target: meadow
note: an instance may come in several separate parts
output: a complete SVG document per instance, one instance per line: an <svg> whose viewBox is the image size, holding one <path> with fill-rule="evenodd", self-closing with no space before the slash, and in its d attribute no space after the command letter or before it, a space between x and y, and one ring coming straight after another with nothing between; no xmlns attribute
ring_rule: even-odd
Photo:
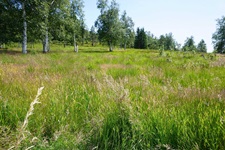
<svg viewBox="0 0 225 150"><path fill-rule="evenodd" d="M152 149L156 150L165 149L210 149L221 150L225 148L225 55L204 54L189 52L166 51L164 55L160 55L159 51L150 50L118 49L110 53L106 47L79 47L79 53L75 53L71 46L64 47L60 45L51 45L51 51L46 54L41 53L41 45L29 46L30 52L24 56L14 44L6 50L0 49L0 149L32 149L36 150L71 149L93 149L139 150Z"/></svg>

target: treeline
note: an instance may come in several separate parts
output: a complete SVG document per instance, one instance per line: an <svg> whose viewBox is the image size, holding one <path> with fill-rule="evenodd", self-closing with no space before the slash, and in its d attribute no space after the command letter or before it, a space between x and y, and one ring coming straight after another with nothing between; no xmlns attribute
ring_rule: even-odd
<svg viewBox="0 0 225 150"><path fill-rule="evenodd" d="M138 28L137 28L134 45L134 48L146 49L161 50L177 50L188 51L207 52L207 48L206 44L204 40L201 40L196 46L195 44L194 37L192 36L189 38L187 38L182 48L181 46L174 38L172 33L162 35L158 38L149 32L146 32L143 27L142 29Z"/></svg>
<svg viewBox="0 0 225 150"><path fill-rule="evenodd" d="M108 45L111 52L115 46L119 46L125 49L128 47L133 48L144 49L167 50L177 50L190 51L207 52L207 47L205 41L202 39L197 45L195 42L193 36L187 38L182 47L174 38L172 32L158 37L154 36L151 32L147 31L143 28L137 28L136 33L134 29L134 22L131 17L130 18L124 10L121 16L120 13L119 4L114 0L109 1L107 0L97 0L97 7L100 11L100 14L91 29L89 31L85 23L84 4L83 0L5 0L0 2L0 44L12 42L22 42L22 52L27 54L27 42L42 42L43 46L43 50L44 54L50 50L49 41L58 41L62 43L66 46L67 44L74 45L74 51L77 51L77 42L82 44L89 43L93 46L97 43ZM225 16L217 20L217 31L212 35L215 51L221 53L225 53L225 34L224 30L225 26Z"/></svg>

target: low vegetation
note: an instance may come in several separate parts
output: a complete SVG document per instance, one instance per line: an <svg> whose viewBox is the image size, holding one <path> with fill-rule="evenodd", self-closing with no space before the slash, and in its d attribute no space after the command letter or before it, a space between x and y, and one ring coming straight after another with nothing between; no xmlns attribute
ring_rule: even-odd
<svg viewBox="0 0 225 150"><path fill-rule="evenodd" d="M49 54L42 54L40 45L36 45L32 48L28 45L28 49L32 49L27 55L20 54L20 49L12 48L0 50L0 149L98 149L197 149L225 149L225 59L224 55L204 54L189 52L163 51L163 56L159 51L147 50L124 50L116 49L112 54L106 47L79 47L79 53L74 53L72 46L64 48L59 45L52 45ZM35 99L38 88L39 92Z"/></svg>

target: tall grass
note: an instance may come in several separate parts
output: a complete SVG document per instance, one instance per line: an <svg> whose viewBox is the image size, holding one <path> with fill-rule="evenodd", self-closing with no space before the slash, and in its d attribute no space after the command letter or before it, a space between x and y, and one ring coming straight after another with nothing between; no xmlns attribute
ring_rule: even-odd
<svg viewBox="0 0 225 150"><path fill-rule="evenodd" d="M41 94L44 87L40 87L42 88L39 88L36 96L33 102L31 102L30 107L25 117L23 124L19 130L18 131L17 143L16 141L15 146L13 146L9 149L18 149L22 141L23 142L26 138L26 134L30 132L25 128L27 128L29 120L29 118L33 113L34 109L34 105L37 104L41 103L38 100L38 99ZM30 148L34 147L35 146L31 146Z"/></svg>
<svg viewBox="0 0 225 150"><path fill-rule="evenodd" d="M37 44L29 54L25 55L14 53L18 49L10 49L6 52L0 54L0 141L1 149L8 149L18 141L18 131L23 126L24 120L30 120L25 128L29 133L19 144L18 149L143 149L225 149L225 87L224 72L225 57L221 54L214 59L207 53L204 58L199 54L176 52L165 52L166 56L160 56L158 51L136 50L117 50L112 53L107 53L107 48L101 47L80 47L79 53L74 53L72 47L68 46L64 49L61 45L53 45L50 54L39 53ZM42 86L46 87L41 96L42 104L35 107L34 114L26 118L27 110L32 102L32 98L36 93L36 88Z"/></svg>

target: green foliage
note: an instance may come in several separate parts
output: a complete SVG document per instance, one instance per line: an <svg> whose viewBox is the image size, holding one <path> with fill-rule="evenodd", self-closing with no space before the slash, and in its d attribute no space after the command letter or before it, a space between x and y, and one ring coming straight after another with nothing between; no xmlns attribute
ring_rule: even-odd
<svg viewBox="0 0 225 150"><path fill-rule="evenodd" d="M159 49L158 41L157 37L156 37L152 34L149 32L147 32L147 37L148 49L155 50Z"/></svg>
<svg viewBox="0 0 225 150"><path fill-rule="evenodd" d="M197 51L200 52L207 52L207 47L205 41L202 39L199 43L197 47Z"/></svg>
<svg viewBox="0 0 225 150"><path fill-rule="evenodd" d="M160 50L179 50L179 45L175 40L173 37L173 34L171 33L163 35L160 36L159 39L149 32L147 32L147 39L148 47L149 49Z"/></svg>
<svg viewBox="0 0 225 150"><path fill-rule="evenodd" d="M132 19L130 18L132 17L127 16L127 14L125 10L122 15L120 21L121 19L122 27L122 44L125 50L127 46L130 47L134 46L133 45L133 43L135 35L133 27L134 27L134 23Z"/></svg>
<svg viewBox="0 0 225 150"><path fill-rule="evenodd" d="M121 23L119 19L119 4L114 0L111 1L111 5L108 5L107 1L103 1L99 0L98 2L98 6L96 6L100 9L101 13L97 20L96 19L95 25L98 29L99 40L102 42L106 42L107 43L109 47L109 51L113 51L113 45L116 45L119 41L121 38Z"/></svg>
<svg viewBox="0 0 225 150"><path fill-rule="evenodd" d="M72 0L74 1L66 0L44 0L46 1L38 0L15 1L9 0L11 1L4 1L0 3L0 10L1 15L0 20L0 29L1 33L0 38L0 46L2 43L17 42L21 42L26 32L25 29L23 35L21 34L26 22L27 24L27 32L28 42L36 42L40 40L43 41L43 52L48 52L50 48L49 41L54 40L61 41L64 45L69 44L74 42L74 37L78 37L79 41L83 43L85 37L86 31L86 27L84 21L84 17L83 6L84 8L83 0Z"/></svg>
<svg viewBox="0 0 225 150"><path fill-rule="evenodd" d="M22 15L21 10L18 9L18 2L14 1L1 1L0 4L0 15L1 13L0 22L0 33L1 31L0 38L0 44L4 43L13 42L11 41L15 42L19 40L21 40L21 36L23 35L18 34L22 29L22 22L21 17ZM13 19L13 18L17 18L18 19Z"/></svg>
<svg viewBox="0 0 225 150"><path fill-rule="evenodd" d="M158 41L159 46L161 49L168 50L175 50L176 49L175 45L176 47L175 43L177 42L173 39L173 37L172 33L167 34L165 36L163 35L161 35Z"/></svg>
<svg viewBox="0 0 225 150"><path fill-rule="evenodd" d="M188 37L185 42L183 47L182 48L183 51L196 51L197 49L195 45L194 37L192 35L189 39Z"/></svg>
<svg viewBox="0 0 225 150"><path fill-rule="evenodd" d="M213 35L212 37L214 46L214 50L215 49L217 53L224 53L225 51L225 41L224 43L225 37L225 29L224 31L225 25L225 18L223 15L222 18L217 20L217 27L216 31Z"/></svg>
<svg viewBox="0 0 225 150"><path fill-rule="evenodd" d="M96 32L95 33L95 28L96 27L92 26L90 31L90 35L91 45L94 46L97 42L97 38L98 36Z"/></svg>

